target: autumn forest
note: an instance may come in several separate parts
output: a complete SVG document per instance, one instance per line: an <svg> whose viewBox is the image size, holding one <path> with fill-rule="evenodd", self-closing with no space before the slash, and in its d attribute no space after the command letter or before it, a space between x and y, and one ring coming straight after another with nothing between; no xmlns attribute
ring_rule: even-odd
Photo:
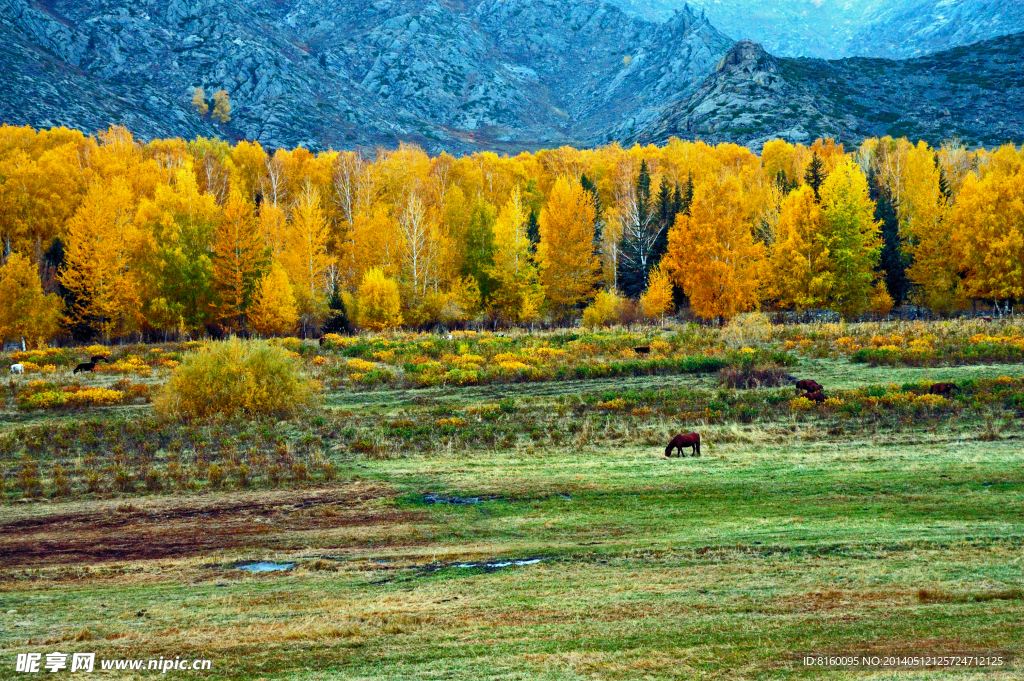
<svg viewBox="0 0 1024 681"><path fill-rule="evenodd" d="M70 130L2 126L0 130L0 228L5 256L0 273L0 330L5 339L40 344L59 336L76 340L183 337L199 333L312 334L356 328L374 330L435 325L561 323L581 317L588 326L662 317L681 307L708 321L755 309L830 309L848 318L910 302L946 314L983 300L999 307L1024 297L1024 149L969 149L954 141L937 148L903 139L870 139L854 150L824 139L807 146L775 140L759 154L736 145L673 140L663 147L555 149L504 157L491 153L431 157L415 146L360 152L265 150L257 143L170 139L141 143L119 127L92 137Z"/></svg>

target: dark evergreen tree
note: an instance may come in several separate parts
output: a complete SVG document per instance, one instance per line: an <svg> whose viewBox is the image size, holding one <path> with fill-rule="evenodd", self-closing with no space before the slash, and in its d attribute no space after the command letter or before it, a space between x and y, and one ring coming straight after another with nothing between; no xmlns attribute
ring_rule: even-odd
<svg viewBox="0 0 1024 681"><path fill-rule="evenodd" d="M945 172L944 168L940 162L938 155L936 154L934 158L934 162L939 174L939 187L940 191L945 198L947 202L951 200L952 193Z"/></svg>
<svg viewBox="0 0 1024 681"><path fill-rule="evenodd" d="M581 186L587 191L590 196L595 209L595 213L594 236L593 241L595 254L600 256L601 252L601 241L603 237L603 220L602 216L603 210L601 201L596 184L584 173L581 176Z"/></svg>
<svg viewBox="0 0 1024 681"><path fill-rule="evenodd" d="M805 181L813 190L816 198L820 201L820 189L825 179L824 168L824 164L816 151L812 157L805 174Z"/></svg>
<svg viewBox="0 0 1024 681"><path fill-rule="evenodd" d="M351 331L351 326L341 294L340 288L336 284L328 303L329 312L322 329L323 333L349 334Z"/></svg>
<svg viewBox="0 0 1024 681"><path fill-rule="evenodd" d="M656 263L654 253L660 234L661 225L657 211L657 207L652 204L650 175L646 161L642 161L635 188L634 203L625 207L623 233L620 244L617 278L620 289L624 294L634 299L639 297L646 288L649 273Z"/></svg>
<svg viewBox="0 0 1024 681"><path fill-rule="evenodd" d="M642 160L636 187L638 205L644 212L644 218L648 214L651 209L651 201L652 197L651 190L651 179L646 160Z"/></svg>
<svg viewBox="0 0 1024 681"><path fill-rule="evenodd" d="M912 285L905 273L911 262L903 247L898 218L889 193L879 180L873 168L870 168L868 178L871 199L876 202L875 219L881 223L883 246L877 270L884 273L886 287L895 304L902 305L908 298Z"/></svg>
<svg viewBox="0 0 1024 681"><path fill-rule="evenodd" d="M527 235L530 242L530 249L532 253L535 253L540 240L538 214L537 208L532 208L529 214L527 222Z"/></svg>
<svg viewBox="0 0 1024 681"><path fill-rule="evenodd" d="M783 191L786 194L798 188L798 183L790 180L787 174L784 170L780 170L776 176L776 183Z"/></svg>
<svg viewBox="0 0 1024 681"><path fill-rule="evenodd" d="M682 201L681 189L677 182L674 193L667 178L663 176L655 202L657 207L659 226L659 231L652 254L652 260L655 267L668 250L668 237L669 231L674 223L678 208Z"/></svg>
<svg viewBox="0 0 1024 681"><path fill-rule="evenodd" d="M676 212L689 216L694 194L694 184L692 171L690 171L685 189Z"/></svg>

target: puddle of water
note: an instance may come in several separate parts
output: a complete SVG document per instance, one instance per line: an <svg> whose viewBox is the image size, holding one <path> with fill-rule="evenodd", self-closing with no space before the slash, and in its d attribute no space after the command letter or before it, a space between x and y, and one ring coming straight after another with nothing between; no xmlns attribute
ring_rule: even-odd
<svg viewBox="0 0 1024 681"><path fill-rule="evenodd" d="M472 497L446 496L434 494L427 494L423 496L423 501L428 504L471 505L493 500L497 497Z"/></svg>
<svg viewBox="0 0 1024 681"><path fill-rule="evenodd" d="M466 563L455 565L459 568L477 568L498 569L513 566L524 566L536 564L544 560L540 558L526 559L508 561L503 561L487 563Z"/></svg>
<svg viewBox="0 0 1024 681"><path fill-rule="evenodd" d="M295 565L292 563L257 562L256 562L254 563L238 566L237 569L258 573L290 570Z"/></svg>

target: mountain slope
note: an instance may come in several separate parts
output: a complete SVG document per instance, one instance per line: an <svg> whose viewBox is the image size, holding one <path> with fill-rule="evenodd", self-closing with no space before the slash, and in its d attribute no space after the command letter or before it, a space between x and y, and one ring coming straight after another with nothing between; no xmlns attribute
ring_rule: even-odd
<svg viewBox="0 0 1024 681"><path fill-rule="evenodd" d="M915 57L991 39L1000 36L1024 32L1024 4L1019 0L905 0L895 3L886 3L875 9L868 24L854 35L847 45L846 54L895 58Z"/></svg>
<svg viewBox="0 0 1024 681"><path fill-rule="evenodd" d="M686 100L668 108L659 119L626 140L660 144L672 136L703 139L712 142L730 141L760 147L765 141L777 137L807 143L819 137L832 137L853 145L865 137L891 135L937 143L957 135L969 143L995 145L1011 141L1024 142L1024 72L1020 67L1024 53L1024 34L1017 34L917 59L903 61L857 58L833 61L775 58L751 41L738 42L698 90Z"/></svg>
<svg viewBox="0 0 1024 681"><path fill-rule="evenodd" d="M731 41L694 13L681 12L669 22L658 25L629 16L613 6L587 0L484 0L470 4L429 0L241 0L229 3L218 0L0 0L0 66L4 71L5 96L0 102L0 121L19 124L66 125L91 131L122 122L144 137L210 135L256 139L270 147L303 145L312 148L419 142L432 151L513 150L561 144L589 145L616 124L649 124L667 106L691 94L731 45ZM223 126L200 117L189 107L193 86L228 90L233 104L232 123Z"/></svg>
<svg viewBox="0 0 1024 681"><path fill-rule="evenodd" d="M628 12L654 20L666 20L677 10L689 7L706 14L711 23L733 38L754 40L774 55L793 57L802 56L833 59L842 57L865 56L901 59L918 56L1024 31L1024 3L1019 0L609 0Z"/></svg>

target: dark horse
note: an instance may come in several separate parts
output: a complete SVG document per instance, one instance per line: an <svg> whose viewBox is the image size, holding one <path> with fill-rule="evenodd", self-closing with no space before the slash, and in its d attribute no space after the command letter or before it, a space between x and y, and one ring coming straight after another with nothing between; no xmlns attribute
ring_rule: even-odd
<svg viewBox="0 0 1024 681"><path fill-rule="evenodd" d="M689 434L680 434L675 436L668 445L665 452L665 457L671 457L673 449L677 449L679 457L684 457L683 448L692 448L692 456L700 456L700 437L698 433L691 433Z"/></svg>
<svg viewBox="0 0 1024 681"><path fill-rule="evenodd" d="M824 387L813 380L805 379L796 382L795 386L797 390L801 390L810 393L822 392Z"/></svg>
<svg viewBox="0 0 1024 681"><path fill-rule="evenodd" d="M93 356L90 362L81 363L77 365L73 371L73 375L81 372L92 372L95 368L96 364L100 362L109 362L105 357L99 356Z"/></svg>
<svg viewBox="0 0 1024 681"><path fill-rule="evenodd" d="M960 391L961 389L953 383L936 383L931 386L929 390L929 394L947 397L951 397L954 391Z"/></svg>
<svg viewBox="0 0 1024 681"><path fill-rule="evenodd" d="M821 404L825 402L827 398L821 390L810 392L806 393L803 397L813 402Z"/></svg>

